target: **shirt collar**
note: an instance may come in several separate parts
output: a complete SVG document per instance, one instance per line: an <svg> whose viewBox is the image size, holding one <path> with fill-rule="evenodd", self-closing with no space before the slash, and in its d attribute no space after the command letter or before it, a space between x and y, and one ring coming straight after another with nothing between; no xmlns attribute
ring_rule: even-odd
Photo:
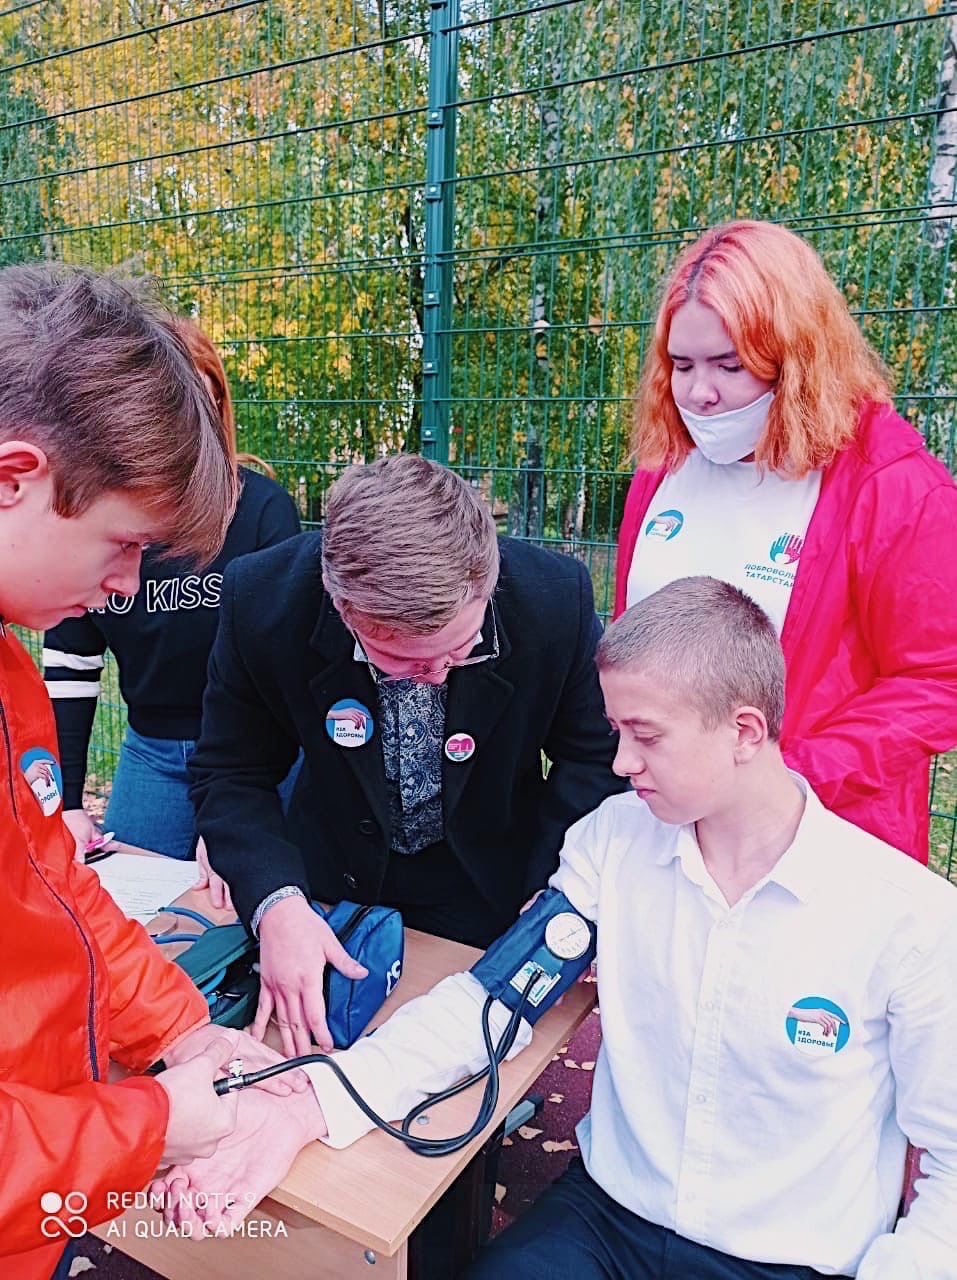
<svg viewBox="0 0 957 1280"><path fill-rule="evenodd" d="M819 885L826 882L828 872L840 850L835 849L833 832L826 829L835 820L823 806L806 780L798 773L788 770L805 796L805 808L793 841L771 870L767 879L779 885L803 903L808 902Z"/></svg>
<svg viewBox="0 0 957 1280"><path fill-rule="evenodd" d="M760 883L776 883L801 902L808 902L815 889L826 877L828 862L834 859L833 836L824 829L831 818L805 779L794 771L788 770L805 796L805 808L793 841ZM655 855L655 863L664 866L680 858L684 874L695 884L703 888L712 883L700 851L693 823L672 829L675 837Z"/></svg>

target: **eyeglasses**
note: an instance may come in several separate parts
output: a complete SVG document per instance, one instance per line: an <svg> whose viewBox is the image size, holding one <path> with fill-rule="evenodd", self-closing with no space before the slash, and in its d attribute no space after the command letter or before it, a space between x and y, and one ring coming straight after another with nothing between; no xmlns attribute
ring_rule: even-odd
<svg viewBox="0 0 957 1280"><path fill-rule="evenodd" d="M359 637L353 630L359 657L368 665L373 679L377 685L441 674L451 669L472 666L500 657L499 640L495 610L491 607L492 633L492 644L489 653L472 656L459 660L449 660L436 667L420 666L408 673L400 675L393 675L382 672L369 658Z"/></svg>

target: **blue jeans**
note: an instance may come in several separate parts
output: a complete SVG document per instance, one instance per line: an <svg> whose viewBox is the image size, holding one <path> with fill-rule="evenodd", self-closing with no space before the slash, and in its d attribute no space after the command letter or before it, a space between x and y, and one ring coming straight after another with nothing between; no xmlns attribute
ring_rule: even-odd
<svg viewBox="0 0 957 1280"><path fill-rule="evenodd" d="M182 860L194 856L197 837L194 809L189 797L190 777L187 764L196 747L196 741L146 737L127 726L105 816L106 829L114 831L120 841ZM301 753L277 789L285 811L302 765Z"/></svg>
<svg viewBox="0 0 957 1280"><path fill-rule="evenodd" d="M480 1252L464 1280L612 1280L819 1280L819 1273L808 1267L755 1262L739 1259L680 1237L671 1230L652 1224L618 1204L589 1176L580 1159L574 1159L563 1176L550 1186L522 1217Z"/></svg>
<svg viewBox="0 0 957 1280"><path fill-rule="evenodd" d="M118 840L178 859L188 859L194 854L197 837L194 811L189 795L188 761L195 748L195 741L146 737L127 726L105 816L106 828L115 832Z"/></svg>

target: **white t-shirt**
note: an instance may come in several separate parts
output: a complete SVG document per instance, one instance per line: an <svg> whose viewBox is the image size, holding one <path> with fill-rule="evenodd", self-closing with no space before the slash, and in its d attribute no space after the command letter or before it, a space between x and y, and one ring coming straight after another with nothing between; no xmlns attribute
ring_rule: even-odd
<svg viewBox="0 0 957 1280"><path fill-rule="evenodd" d="M722 465L712 463L695 448L677 472L667 475L652 499L637 540L627 582L627 606L632 605L676 579L692 575L708 575L731 583L748 593L766 611L779 634L782 629L806 532L820 492L821 472L816 470L800 480L786 479L749 461Z"/></svg>

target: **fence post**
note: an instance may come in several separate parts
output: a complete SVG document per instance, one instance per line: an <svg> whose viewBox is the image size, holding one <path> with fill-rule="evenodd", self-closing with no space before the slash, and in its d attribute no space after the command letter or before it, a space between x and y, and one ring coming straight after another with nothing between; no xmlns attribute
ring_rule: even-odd
<svg viewBox="0 0 957 1280"><path fill-rule="evenodd" d="M459 0L431 0L426 155L424 261L423 404L422 455L443 463L449 462L450 377L454 230L456 108L457 88Z"/></svg>

